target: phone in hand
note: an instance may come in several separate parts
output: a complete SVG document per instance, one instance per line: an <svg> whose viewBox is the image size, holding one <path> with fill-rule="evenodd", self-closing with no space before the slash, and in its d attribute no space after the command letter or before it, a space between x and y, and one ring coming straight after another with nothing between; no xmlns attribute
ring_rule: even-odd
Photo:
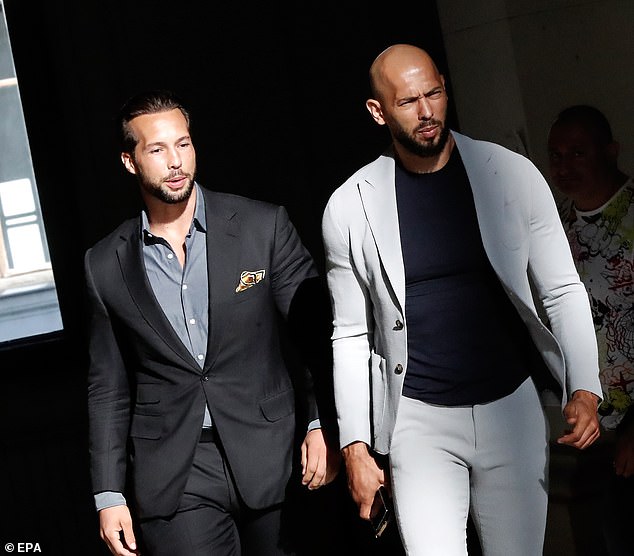
<svg viewBox="0 0 634 556"><path fill-rule="evenodd" d="M393 518L393 511L391 499L385 487L384 486L380 486L376 493L370 516L370 521L374 532L375 538L379 538L384 532L386 528Z"/></svg>

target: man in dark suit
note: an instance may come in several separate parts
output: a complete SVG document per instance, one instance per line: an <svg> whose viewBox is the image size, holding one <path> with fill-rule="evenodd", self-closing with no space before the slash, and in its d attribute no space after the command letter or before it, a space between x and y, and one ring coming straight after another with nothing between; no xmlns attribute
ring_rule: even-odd
<svg viewBox="0 0 634 556"><path fill-rule="evenodd" d="M126 170L137 177L144 208L138 218L128 220L86 252L85 267L90 313L89 423L91 474L102 537L113 554L126 555L138 553L135 533L141 532L143 550L153 555L178 556L259 554L268 556L289 553L280 535L282 505L292 469L296 434L298 393L304 395L301 453L302 483L312 490L332 481L338 469L336 450L328 450L311 385L298 365L295 378L286 362L280 326L282 321L304 316L297 306L319 279L314 264L283 207L205 189L195 182L196 160L189 127L189 113L172 93L152 90L131 98L121 110L122 160ZM301 332L301 323L288 322L295 332Z"/></svg>

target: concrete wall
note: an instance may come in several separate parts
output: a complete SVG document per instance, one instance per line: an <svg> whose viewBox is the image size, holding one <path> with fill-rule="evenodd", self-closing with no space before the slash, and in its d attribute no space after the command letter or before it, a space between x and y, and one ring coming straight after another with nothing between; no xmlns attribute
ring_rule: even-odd
<svg viewBox="0 0 634 556"><path fill-rule="evenodd" d="M528 155L547 176L546 138L550 124L559 110L567 105L581 103L593 104L604 112L611 122L615 137L621 144L621 168L634 174L634 109L632 102L634 87L634 0L442 0L437 3L460 129L466 134L495 141Z"/></svg>

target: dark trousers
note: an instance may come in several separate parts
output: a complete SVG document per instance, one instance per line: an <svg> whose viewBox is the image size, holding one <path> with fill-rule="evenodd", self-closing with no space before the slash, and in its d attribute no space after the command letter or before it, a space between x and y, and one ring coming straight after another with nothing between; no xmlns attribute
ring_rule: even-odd
<svg viewBox="0 0 634 556"><path fill-rule="evenodd" d="M229 469L222 455L220 446L215 441L199 442L183 499L177 513L168 519L151 519L140 523L144 555L151 556L286 556L294 553L283 548L280 538L281 520L281 506L255 511L246 507L240 499Z"/></svg>

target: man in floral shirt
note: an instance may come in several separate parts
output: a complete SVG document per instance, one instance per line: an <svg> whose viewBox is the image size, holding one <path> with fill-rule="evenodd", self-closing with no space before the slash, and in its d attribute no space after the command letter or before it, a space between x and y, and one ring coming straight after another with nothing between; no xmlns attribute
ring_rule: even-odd
<svg viewBox="0 0 634 556"><path fill-rule="evenodd" d="M597 335L603 401L599 407L600 422L614 445L613 459L614 479L606 491L608 497L600 512L606 516L604 528L610 554L634 554L634 542L628 537L634 505L634 180L620 170L617 164L619 145L613 138L609 122L599 110L591 106L577 105L564 109L552 124L548 139L550 173L553 184L563 195L560 212L578 272L588 291Z"/></svg>

